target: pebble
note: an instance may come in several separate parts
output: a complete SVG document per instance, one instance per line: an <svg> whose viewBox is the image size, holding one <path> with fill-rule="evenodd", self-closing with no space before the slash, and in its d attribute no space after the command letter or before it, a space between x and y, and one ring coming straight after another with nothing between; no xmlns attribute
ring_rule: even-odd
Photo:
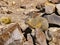
<svg viewBox="0 0 60 45"><path fill-rule="evenodd" d="M60 16L60 4L56 4L57 11Z"/></svg>
<svg viewBox="0 0 60 45"><path fill-rule="evenodd" d="M46 2L45 5L45 13L50 14L54 12L55 10L55 4L49 3L51 2Z"/></svg>

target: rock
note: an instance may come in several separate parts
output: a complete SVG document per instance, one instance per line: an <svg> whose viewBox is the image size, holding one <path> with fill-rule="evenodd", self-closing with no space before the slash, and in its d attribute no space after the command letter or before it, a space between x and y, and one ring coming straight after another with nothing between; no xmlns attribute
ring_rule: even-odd
<svg viewBox="0 0 60 45"><path fill-rule="evenodd" d="M42 13L37 10L35 11L31 11L28 13L26 14L30 17L33 18L37 16L41 16L45 13Z"/></svg>
<svg viewBox="0 0 60 45"><path fill-rule="evenodd" d="M53 3L60 3L60 0L48 0L51 1Z"/></svg>
<svg viewBox="0 0 60 45"><path fill-rule="evenodd" d="M49 42L49 45L55 45L55 43L51 42Z"/></svg>
<svg viewBox="0 0 60 45"><path fill-rule="evenodd" d="M49 27L49 35L47 33L48 37L50 35L51 36L50 39L51 37L51 42L49 42L49 45L55 44L53 45L59 45L60 43L60 34L59 36L60 32L60 28L55 27L51 27L50 29Z"/></svg>
<svg viewBox="0 0 60 45"><path fill-rule="evenodd" d="M5 32L1 34L0 37L1 39L4 43L4 45L7 45L11 43L16 40L21 40L18 42L23 43L24 41L23 40L24 38L23 33L22 33L18 23L14 23L16 24L11 25L13 24L9 25L9 28L4 29L7 31L3 31ZM13 26L13 30L12 28Z"/></svg>
<svg viewBox="0 0 60 45"><path fill-rule="evenodd" d="M21 44L22 43L18 40L16 41L11 42L13 43L7 44L10 45L23 45L23 43Z"/></svg>
<svg viewBox="0 0 60 45"><path fill-rule="evenodd" d="M43 12L44 10L44 4L38 4L37 3L36 8Z"/></svg>
<svg viewBox="0 0 60 45"><path fill-rule="evenodd" d="M40 45L47 45L46 40L45 34L39 29L36 29L36 43L38 43Z"/></svg>
<svg viewBox="0 0 60 45"><path fill-rule="evenodd" d="M47 2L45 4L45 13L50 14L54 12L55 10L55 4L54 4Z"/></svg>
<svg viewBox="0 0 60 45"><path fill-rule="evenodd" d="M29 41L24 42L24 44L22 45L33 45L33 41L31 35L29 34L27 34L27 40Z"/></svg>
<svg viewBox="0 0 60 45"><path fill-rule="evenodd" d="M43 16L47 19L50 24L55 24L60 26L60 16L57 15L53 13L54 14L48 15Z"/></svg>
<svg viewBox="0 0 60 45"><path fill-rule="evenodd" d="M0 6L2 7L6 7L7 5L7 3L3 1L0 0Z"/></svg>
<svg viewBox="0 0 60 45"><path fill-rule="evenodd" d="M52 39L53 33L58 30L60 29L60 28L52 27L50 28L48 28L50 29L45 32L47 40L51 41ZM54 40L56 38L53 37L53 40L56 41L57 40ZM54 30L53 31L53 29L54 29Z"/></svg>
<svg viewBox="0 0 60 45"><path fill-rule="evenodd" d="M24 30L29 27L26 23L25 25L25 21L21 21L20 24L21 29L22 27L22 31L26 31Z"/></svg>
<svg viewBox="0 0 60 45"><path fill-rule="evenodd" d="M7 11L8 13L8 8L3 6L1 8L0 6L0 11L1 9L0 13L5 14L6 14Z"/></svg>
<svg viewBox="0 0 60 45"><path fill-rule="evenodd" d="M31 12L35 12L33 11L38 12L39 10L35 8L31 8L33 9L26 9L24 12L24 14L29 14Z"/></svg>
<svg viewBox="0 0 60 45"><path fill-rule="evenodd" d="M60 16L60 7L59 9L60 5L60 4L56 4L57 11Z"/></svg>
<svg viewBox="0 0 60 45"><path fill-rule="evenodd" d="M42 1L44 0L37 0L37 4L44 4L47 0Z"/></svg>
<svg viewBox="0 0 60 45"><path fill-rule="evenodd" d="M21 0L21 5L23 5L27 8L34 8L37 2L36 0L23 0L22 2Z"/></svg>
<svg viewBox="0 0 60 45"><path fill-rule="evenodd" d="M42 4L46 2L48 0L41 1L43 0L23 0L22 2L21 0L21 5L23 5L27 8L35 8L37 4Z"/></svg>

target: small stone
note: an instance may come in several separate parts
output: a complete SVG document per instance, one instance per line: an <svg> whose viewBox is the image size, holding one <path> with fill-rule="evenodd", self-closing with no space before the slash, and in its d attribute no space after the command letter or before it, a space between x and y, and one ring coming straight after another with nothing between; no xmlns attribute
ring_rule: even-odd
<svg viewBox="0 0 60 45"><path fill-rule="evenodd" d="M40 45L47 45L46 40L46 38L44 32L43 33L40 29L36 29L36 43L38 43Z"/></svg>
<svg viewBox="0 0 60 45"><path fill-rule="evenodd" d="M30 34L27 34L27 40L29 41L24 42L23 45L34 45L33 42L32 38Z"/></svg>
<svg viewBox="0 0 60 45"><path fill-rule="evenodd" d="M0 10L1 8L1 13L6 14L7 11L8 13L8 8L6 7L1 7Z"/></svg>
<svg viewBox="0 0 60 45"><path fill-rule="evenodd" d="M44 0L36 0L40 3L37 4L44 4L47 0L42 1Z"/></svg>
<svg viewBox="0 0 60 45"><path fill-rule="evenodd" d="M12 5L15 5L17 3L14 1L13 0Z"/></svg>
<svg viewBox="0 0 60 45"><path fill-rule="evenodd" d="M2 40L6 42L3 44L7 45L15 41L15 43L18 43L20 42L20 45L22 43L23 45L24 39L23 41L24 37L24 36L20 28L18 23L15 23L13 26L12 24L8 26L10 27L8 29L4 29L6 30L0 37L1 38L2 36ZM13 28L13 29L12 30L12 28ZM16 45L17 45L18 44L16 44Z"/></svg>
<svg viewBox="0 0 60 45"><path fill-rule="evenodd" d="M21 23L20 21L20 26L22 29L22 31L26 31L24 30L30 26L26 25L24 21L23 20Z"/></svg>
<svg viewBox="0 0 60 45"><path fill-rule="evenodd" d="M59 3L60 1L60 0L49 0L50 2L55 3Z"/></svg>
<svg viewBox="0 0 60 45"><path fill-rule="evenodd" d="M10 14L12 13L12 11L8 11L5 13Z"/></svg>
<svg viewBox="0 0 60 45"><path fill-rule="evenodd" d="M24 10L24 14L29 14L30 12L39 11L38 9L34 8L30 9L28 9Z"/></svg>
<svg viewBox="0 0 60 45"><path fill-rule="evenodd" d="M44 4L38 4L37 3L36 8L43 12L44 10Z"/></svg>
<svg viewBox="0 0 60 45"><path fill-rule="evenodd" d="M55 45L55 43L51 42L49 42L49 45Z"/></svg>
<svg viewBox="0 0 60 45"><path fill-rule="evenodd" d="M30 34L27 34L27 40L31 43L33 44L33 42L32 38Z"/></svg>
<svg viewBox="0 0 60 45"><path fill-rule="evenodd" d="M45 13L50 14L54 12L55 10L55 4L54 4L47 2L45 4Z"/></svg>
<svg viewBox="0 0 60 45"><path fill-rule="evenodd" d="M1 7L2 10L6 12L8 11L8 8L6 7Z"/></svg>
<svg viewBox="0 0 60 45"><path fill-rule="evenodd" d="M50 38L53 40L49 40L52 42L49 42L49 45L56 45L60 44L60 28L55 27L51 27L50 29L49 27L49 35L47 33L48 37L50 34L52 36Z"/></svg>
<svg viewBox="0 0 60 45"><path fill-rule="evenodd" d="M26 6L22 5L23 6L19 6L21 7L19 8L26 9Z"/></svg>
<svg viewBox="0 0 60 45"><path fill-rule="evenodd" d="M60 4L56 4L57 11L60 16Z"/></svg>
<svg viewBox="0 0 60 45"><path fill-rule="evenodd" d="M60 26L60 16L59 16L54 13L50 15L47 15L43 16L47 19L50 24L55 24Z"/></svg>

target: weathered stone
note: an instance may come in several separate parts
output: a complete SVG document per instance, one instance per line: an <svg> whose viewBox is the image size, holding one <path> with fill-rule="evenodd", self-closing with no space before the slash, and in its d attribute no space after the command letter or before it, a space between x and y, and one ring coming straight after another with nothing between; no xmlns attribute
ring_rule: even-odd
<svg viewBox="0 0 60 45"><path fill-rule="evenodd" d="M60 3L60 0L48 0L51 1L53 3Z"/></svg>
<svg viewBox="0 0 60 45"><path fill-rule="evenodd" d="M24 0L20 2L23 4L20 4L26 6L26 8L35 8L37 4L42 4L46 2L47 0L42 1L44 0L25 0L27 1Z"/></svg>
<svg viewBox="0 0 60 45"><path fill-rule="evenodd" d="M24 30L29 27L27 24L26 25L24 20L20 20L20 23L19 23L22 30L22 31L26 31Z"/></svg>
<svg viewBox="0 0 60 45"><path fill-rule="evenodd" d="M44 10L45 12L44 8L44 4L38 4L37 3L36 8L43 12Z"/></svg>
<svg viewBox="0 0 60 45"><path fill-rule="evenodd" d="M36 29L36 43L38 43L40 45L47 45L46 40L45 34L39 29Z"/></svg>
<svg viewBox="0 0 60 45"><path fill-rule="evenodd" d="M37 0L38 4L41 3L39 4L44 4L47 0L42 1L44 0Z"/></svg>
<svg viewBox="0 0 60 45"><path fill-rule="evenodd" d="M54 4L47 2L45 4L45 13L50 14L54 12L55 10L55 4Z"/></svg>
<svg viewBox="0 0 60 45"><path fill-rule="evenodd" d="M60 43L60 28L55 27L51 27L50 29L49 27L49 33L48 31L49 35L47 33L48 37L50 34L51 38L50 36L51 39L51 42L49 42L49 45L54 45L52 44L57 45L59 45Z"/></svg>
<svg viewBox="0 0 60 45"><path fill-rule="evenodd" d="M33 18L37 16L42 16L44 13L39 12L39 10L32 10L34 11L30 11L30 12L26 14L30 17Z"/></svg>
<svg viewBox="0 0 60 45"><path fill-rule="evenodd" d="M60 4L56 4L57 11L60 16Z"/></svg>
<svg viewBox="0 0 60 45"><path fill-rule="evenodd" d="M49 42L49 45L55 45L55 43L51 42Z"/></svg>
<svg viewBox="0 0 60 45"><path fill-rule="evenodd" d="M11 43L7 45L23 45L23 43L21 44L20 40L16 40L18 41L14 41Z"/></svg>
<svg viewBox="0 0 60 45"><path fill-rule="evenodd" d="M27 40L29 41L24 42L23 45L33 45L33 41L31 35L29 34L27 34Z"/></svg>
<svg viewBox="0 0 60 45"><path fill-rule="evenodd" d="M44 16L48 21L50 24L55 24L60 25L60 16L57 15L53 13L52 15L46 15Z"/></svg>
<svg viewBox="0 0 60 45"><path fill-rule="evenodd" d="M35 8L31 8L33 9L26 9L24 12L24 14L28 14L35 11L36 12L40 11L39 10Z"/></svg>
<svg viewBox="0 0 60 45"><path fill-rule="evenodd" d="M19 41L20 42L22 43L23 42L23 38L24 38L23 33L21 32L21 30L17 22L17 24L13 24L13 25L12 24L9 26L10 27L5 29L6 31L0 35L1 40L3 40L4 43L4 45L8 45L10 43L16 40L21 40ZM11 26L11 27L10 26ZM12 28L13 27L13 28ZM3 30L4 31L4 30Z"/></svg>

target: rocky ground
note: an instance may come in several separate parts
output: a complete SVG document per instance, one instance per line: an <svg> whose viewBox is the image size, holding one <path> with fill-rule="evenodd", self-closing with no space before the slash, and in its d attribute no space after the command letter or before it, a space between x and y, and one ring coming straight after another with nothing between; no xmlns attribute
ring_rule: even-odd
<svg viewBox="0 0 60 45"><path fill-rule="evenodd" d="M60 45L60 0L0 0L0 45Z"/></svg>

